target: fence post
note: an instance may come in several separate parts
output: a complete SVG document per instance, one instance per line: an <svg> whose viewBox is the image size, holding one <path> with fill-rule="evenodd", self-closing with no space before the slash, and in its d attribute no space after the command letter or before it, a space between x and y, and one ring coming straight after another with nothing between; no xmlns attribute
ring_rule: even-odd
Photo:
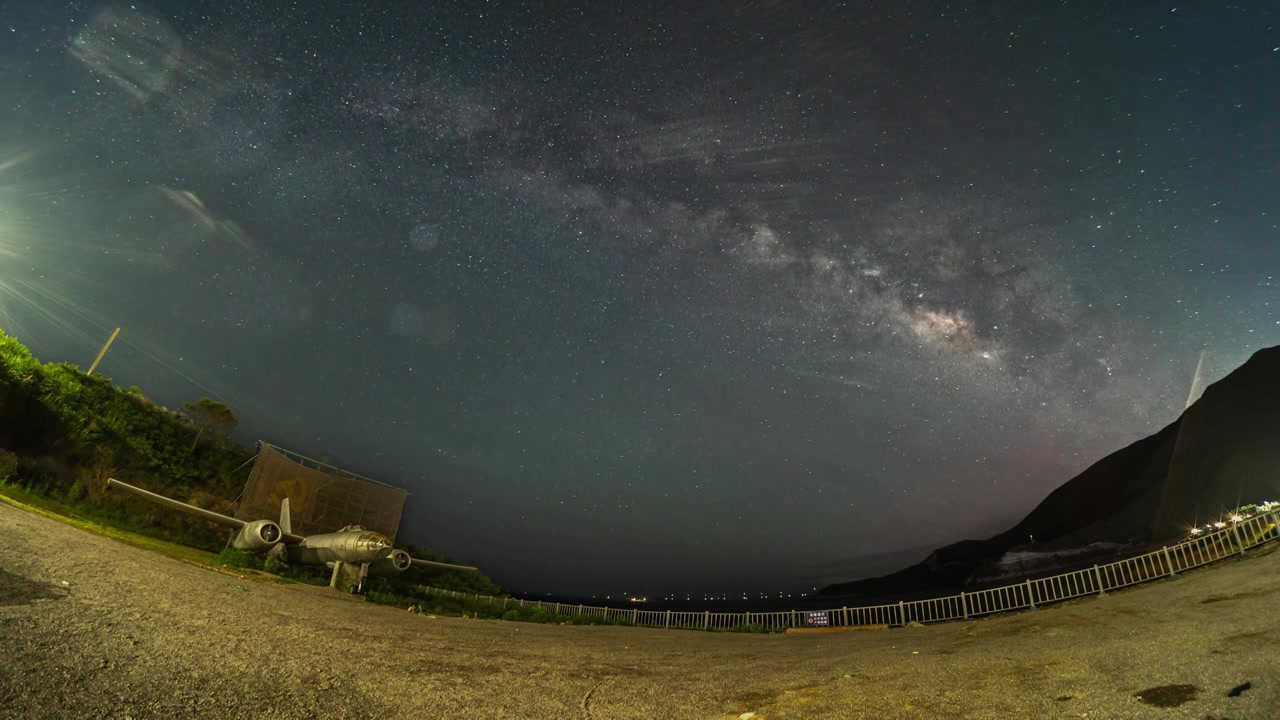
<svg viewBox="0 0 1280 720"><path fill-rule="evenodd" d="M637 625L638 612L638 608L633 608L631 612L632 612L632 616L631 621L632 625Z"/></svg>
<svg viewBox="0 0 1280 720"><path fill-rule="evenodd" d="M1036 606L1034 601L1033 590L1030 579L1026 579L1025 584L1026 590L1030 609L1035 610Z"/></svg>
<svg viewBox="0 0 1280 720"><path fill-rule="evenodd" d="M1162 546L1162 551L1164 559L1168 568L1168 576L1170 579L1178 577L1174 569L1168 550L1167 546Z"/></svg>
<svg viewBox="0 0 1280 720"><path fill-rule="evenodd" d="M905 618L905 614L904 601L900 601L898 605L899 611L899 625L905 627L906 623Z"/></svg>
<svg viewBox="0 0 1280 720"><path fill-rule="evenodd" d="M1099 567L1096 563L1093 567L1096 584L1097 582L1100 597L1107 596L1102 581L1102 576L1101 576Z"/></svg>
<svg viewBox="0 0 1280 720"><path fill-rule="evenodd" d="M963 618L967 620L969 617L967 605L966 594L963 590L960 595L961 602L962 608Z"/></svg>
<svg viewBox="0 0 1280 720"><path fill-rule="evenodd" d="M1242 556L1246 556L1245 548L1239 533L1239 523L1232 521L1232 532L1239 550L1239 554Z"/></svg>
<svg viewBox="0 0 1280 720"><path fill-rule="evenodd" d="M665 614L664 628L670 628L670 623L671 611L667 610Z"/></svg>
<svg viewBox="0 0 1280 720"><path fill-rule="evenodd" d="M849 625L848 611L847 607L841 607L841 625Z"/></svg>
<svg viewBox="0 0 1280 720"><path fill-rule="evenodd" d="M704 611L704 623L703 628L704 630L709 629L709 611Z"/></svg>

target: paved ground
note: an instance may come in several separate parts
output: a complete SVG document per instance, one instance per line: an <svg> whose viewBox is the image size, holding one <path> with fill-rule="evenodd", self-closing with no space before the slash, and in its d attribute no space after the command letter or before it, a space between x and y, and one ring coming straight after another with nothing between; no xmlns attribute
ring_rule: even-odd
<svg viewBox="0 0 1280 720"><path fill-rule="evenodd" d="M0 717L61 718L243 717L428 718L735 718L754 711L756 718L1259 718L1280 718L1280 554L1262 555L1102 598L991 619L918 628L819 635L747 635L611 627L553 626L421 616L328 596L296 586L247 581L137 549L0 503Z"/></svg>

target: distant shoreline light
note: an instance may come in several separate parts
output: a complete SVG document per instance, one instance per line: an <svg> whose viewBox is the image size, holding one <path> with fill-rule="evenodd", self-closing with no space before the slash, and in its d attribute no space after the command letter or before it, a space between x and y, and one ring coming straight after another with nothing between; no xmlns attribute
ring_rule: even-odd
<svg viewBox="0 0 1280 720"><path fill-rule="evenodd" d="M1190 528L1189 535L1196 536L1226 528L1230 524L1238 524L1259 514L1264 514L1280 508L1280 502L1272 501L1265 501L1261 503L1240 506L1226 514L1220 519L1207 525Z"/></svg>

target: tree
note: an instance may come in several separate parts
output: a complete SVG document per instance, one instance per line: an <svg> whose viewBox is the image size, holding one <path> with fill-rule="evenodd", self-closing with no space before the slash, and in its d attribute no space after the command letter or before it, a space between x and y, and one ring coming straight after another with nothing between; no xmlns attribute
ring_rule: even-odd
<svg viewBox="0 0 1280 720"><path fill-rule="evenodd" d="M237 426L238 422L230 407L224 403L205 397L197 401L184 403L183 408L199 427L192 446L191 450L194 451L203 432L210 427L221 428L228 431L232 430Z"/></svg>

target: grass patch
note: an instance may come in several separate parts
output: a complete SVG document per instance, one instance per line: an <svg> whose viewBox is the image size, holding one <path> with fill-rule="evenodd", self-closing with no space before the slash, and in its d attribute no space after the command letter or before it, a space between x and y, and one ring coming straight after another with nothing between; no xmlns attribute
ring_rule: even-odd
<svg viewBox="0 0 1280 720"><path fill-rule="evenodd" d="M272 558L266 558L264 565L264 572L276 575L278 580L317 586L329 586L331 578L331 571L326 568L300 565L288 565L276 562L277 571L272 569Z"/></svg>
<svg viewBox="0 0 1280 720"><path fill-rule="evenodd" d="M106 524L100 519L80 513L60 502L13 484L0 484L0 500L21 509L60 521L78 528L140 548L152 551L177 559L205 565L212 564L213 552L178 544Z"/></svg>
<svg viewBox="0 0 1280 720"><path fill-rule="evenodd" d="M275 558L251 551L226 548L211 558L210 563L221 567L252 570L275 576L274 581L282 583L300 583L321 586L330 584L330 572L326 569L308 566L295 566L284 563Z"/></svg>

